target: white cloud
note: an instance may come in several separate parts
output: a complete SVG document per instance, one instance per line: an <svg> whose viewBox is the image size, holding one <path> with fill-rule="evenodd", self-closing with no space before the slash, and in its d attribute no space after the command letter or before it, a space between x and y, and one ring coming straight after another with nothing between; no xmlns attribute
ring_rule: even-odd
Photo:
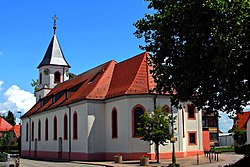
<svg viewBox="0 0 250 167"><path fill-rule="evenodd" d="M223 132L228 132L228 130L232 128L233 124L233 120L229 118L227 113L219 112L220 117L219 120L219 130Z"/></svg>
<svg viewBox="0 0 250 167"><path fill-rule="evenodd" d="M3 52L0 51L0 56L3 55Z"/></svg>
<svg viewBox="0 0 250 167"><path fill-rule="evenodd" d="M0 92L2 89L3 81L0 80Z"/></svg>
<svg viewBox="0 0 250 167"><path fill-rule="evenodd" d="M18 118L21 116L16 112L20 110L22 115L30 109L35 103L35 98L33 94L29 92L25 91L21 89L17 86L15 85L13 85L7 89L4 94L4 100L1 104L0 102L0 113L3 114L10 110L13 112L16 118Z"/></svg>

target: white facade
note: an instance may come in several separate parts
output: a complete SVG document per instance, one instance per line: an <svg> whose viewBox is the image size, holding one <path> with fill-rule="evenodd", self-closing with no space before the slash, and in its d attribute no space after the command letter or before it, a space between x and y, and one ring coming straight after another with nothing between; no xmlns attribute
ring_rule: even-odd
<svg viewBox="0 0 250 167"><path fill-rule="evenodd" d="M138 105L143 106L147 112L153 111L154 105L166 105L170 106L169 96L162 96L158 95L156 99L156 104L154 104L155 95L133 95L131 96L123 96L102 101L94 100L86 100L63 107L37 114L23 119L22 138L22 153L26 156L46 158L58 158L59 152L62 152L61 159L90 160L99 159L103 160L108 159L112 159L115 154L120 154L124 155L124 159L137 159L138 155L145 153L152 156L152 160L155 156L155 150L153 146L137 137L132 137L133 125L132 121L133 119L133 108ZM175 144L175 149L179 157L201 153L203 150L202 138L201 111L197 111L195 114L195 119L191 120L187 119L187 107L185 103L182 109L174 109L174 113L177 117L176 124L175 137L177 137L177 141ZM112 138L112 117L111 112L115 108L117 112L117 118L118 134L117 138ZM166 146L160 146L161 158L167 158L171 155L172 145L168 140ZM77 112L77 128L78 130L77 139L73 139L73 114ZM67 114L68 122L68 139L64 139L64 115ZM53 124L54 117L57 117L57 139L54 141L53 134L54 136ZM196 135L196 144L189 144L189 133L193 131ZM45 140L45 120L48 119L48 141ZM41 122L41 141L38 140L38 125L39 119ZM34 139L32 142L32 126L30 126L34 121ZM29 126L28 137L28 142L26 139L27 126ZM60 147L60 138L62 138L62 142Z"/></svg>
<svg viewBox="0 0 250 167"><path fill-rule="evenodd" d="M247 122L247 130L246 128L247 134L247 144L250 144L250 117Z"/></svg>

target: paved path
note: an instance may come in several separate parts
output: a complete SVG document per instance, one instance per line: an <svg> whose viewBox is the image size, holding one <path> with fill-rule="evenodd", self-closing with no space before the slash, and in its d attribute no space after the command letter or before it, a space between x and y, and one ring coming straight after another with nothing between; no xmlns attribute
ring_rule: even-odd
<svg viewBox="0 0 250 167"><path fill-rule="evenodd" d="M86 164L75 162L58 162L46 161L38 160L22 159L21 157L20 162L20 167L105 167L101 165L88 164ZM15 163L14 161L14 160L9 163L13 164Z"/></svg>
<svg viewBox="0 0 250 167"><path fill-rule="evenodd" d="M42 161L38 160L20 159L21 163L21 167L73 167L105 167L103 166L112 167L138 167L139 165L139 161L125 161L121 164L114 163L113 161L95 162L76 161L66 162L60 162ZM179 158L177 159L177 163L178 163L183 167L214 167L223 166L232 163L234 163L244 157L242 156L244 155L238 155L233 153L229 153L227 154L223 154L219 155L219 162L218 162L214 160L213 159L211 164L208 158L204 156L199 156L200 164L201 165L197 165L197 157ZM161 163L159 164L154 161L151 161L150 164L151 167L164 167L168 166L169 163L171 163L171 159L169 160L161 160ZM14 160L12 160L11 163L14 164Z"/></svg>

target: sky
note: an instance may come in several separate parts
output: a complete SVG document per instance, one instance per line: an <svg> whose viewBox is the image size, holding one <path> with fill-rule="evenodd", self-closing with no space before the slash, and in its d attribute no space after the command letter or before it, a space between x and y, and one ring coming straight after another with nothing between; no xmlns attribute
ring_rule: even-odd
<svg viewBox="0 0 250 167"><path fill-rule="evenodd" d="M71 66L70 73L78 74L111 60L122 61L143 52L138 46L144 44L143 39L137 39L133 34L136 30L133 24L139 19L143 17L145 13L150 12L147 8L147 3L142 0L93 0L89 1L77 0L64 1L58 0L41 0L37 1L31 0L9 0L0 2L0 103L0 113L5 113L9 110L13 111L18 121L19 115L16 111L21 111L23 115L35 104L35 98L33 95L33 89L31 85L32 79L38 79L38 71L37 67L41 61L45 53L53 34L53 18L54 14L58 17L56 34L66 59ZM222 114L220 121L220 129L225 132L232 127L232 121L228 119L227 114Z"/></svg>

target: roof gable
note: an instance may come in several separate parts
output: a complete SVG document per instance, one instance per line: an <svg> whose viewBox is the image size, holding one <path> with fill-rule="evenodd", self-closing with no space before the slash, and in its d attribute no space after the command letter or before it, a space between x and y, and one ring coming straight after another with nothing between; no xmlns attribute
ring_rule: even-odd
<svg viewBox="0 0 250 167"><path fill-rule="evenodd" d="M106 98L109 98L122 95L125 94L142 94L149 93L149 91L153 88L154 84L152 84L153 80L152 76L150 75L147 61L148 57L149 56L147 52L145 52L122 62L117 64L115 67L111 82L111 84L107 95Z"/></svg>
<svg viewBox="0 0 250 167"><path fill-rule="evenodd" d="M1 118L0 119L0 131L9 131L12 127L13 126L9 124L5 119Z"/></svg>
<svg viewBox="0 0 250 167"><path fill-rule="evenodd" d="M20 136L20 125L14 125L10 130L10 131L14 131L15 134L18 139Z"/></svg>
<svg viewBox="0 0 250 167"><path fill-rule="evenodd" d="M248 120L250 117L250 112L245 112L241 113L238 113L237 115L238 119L237 122L237 126L242 129L246 129L246 125Z"/></svg>

